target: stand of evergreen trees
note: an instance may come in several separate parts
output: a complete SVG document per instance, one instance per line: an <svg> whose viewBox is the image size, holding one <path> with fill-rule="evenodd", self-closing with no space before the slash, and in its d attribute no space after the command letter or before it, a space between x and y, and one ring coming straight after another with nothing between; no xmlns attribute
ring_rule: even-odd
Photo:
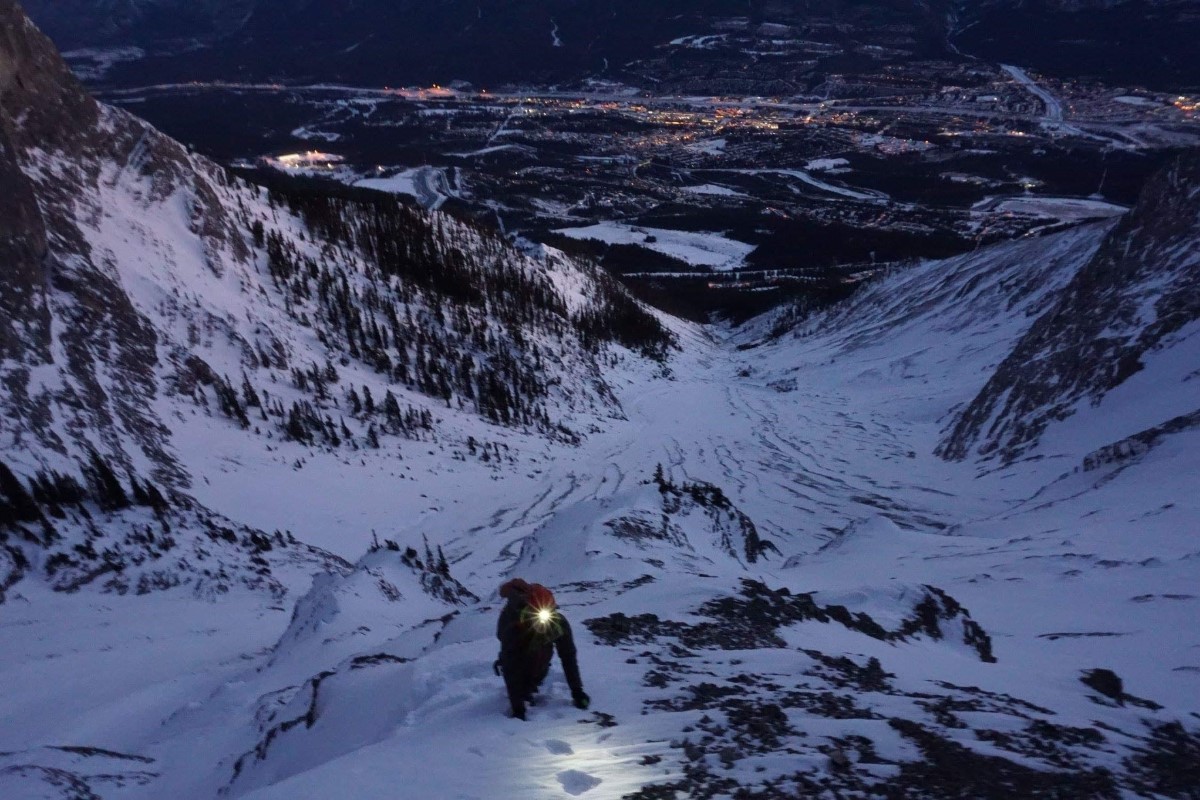
<svg viewBox="0 0 1200 800"><path fill-rule="evenodd" d="M276 180L268 193L270 204L300 218L317 239L328 243L317 256L302 252L288 235L257 220L247 221L252 240L266 251L268 270L290 313L298 322L315 328L320 339L375 369L389 381L452 405L469 408L497 424L554 430L544 402L548 392L544 376L547 341L574 335L589 349L616 342L649 356L663 357L673 340L659 320L630 298L615 280L595 268L593 296L585 310L571 313L545 273L496 234L443 214L430 215L391 196ZM289 409L282 425L290 438L299 439L302 425L309 429L310 439L345 438L319 434L317 414L302 407ZM246 426L248 422L230 382L214 387L222 412ZM293 381L318 394L335 379L314 375ZM368 264L364 274L333 245L361 254ZM330 419L319 420L328 433ZM243 404L251 392L243 388Z"/></svg>
<svg viewBox="0 0 1200 800"><path fill-rule="evenodd" d="M15 529L23 523L42 524L45 529L52 529L49 518L63 519L67 509L85 509L85 504L91 503L103 511L116 511L135 506L151 508L159 514L172 505L161 490L150 481L130 473L124 483L106 459L93 449L81 469L82 479L53 470L40 470L25 484L5 463L0 460L0 536L6 529Z"/></svg>

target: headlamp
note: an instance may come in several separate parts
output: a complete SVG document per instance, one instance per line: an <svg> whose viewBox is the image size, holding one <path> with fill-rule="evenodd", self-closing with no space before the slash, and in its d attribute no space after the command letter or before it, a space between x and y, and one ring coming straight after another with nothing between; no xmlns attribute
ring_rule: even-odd
<svg viewBox="0 0 1200 800"><path fill-rule="evenodd" d="M535 620L539 626L546 626L553 620L553 611L548 608L541 608L536 611Z"/></svg>

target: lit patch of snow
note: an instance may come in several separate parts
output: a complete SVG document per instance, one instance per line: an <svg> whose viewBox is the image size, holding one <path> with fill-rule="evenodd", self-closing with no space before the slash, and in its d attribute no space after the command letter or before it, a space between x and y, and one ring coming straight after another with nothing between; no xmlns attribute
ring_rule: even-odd
<svg viewBox="0 0 1200 800"><path fill-rule="evenodd" d="M269 156L262 159L266 165L284 171L295 171L319 169L330 169L345 162L345 158L339 155L313 150L305 152L284 154L276 156Z"/></svg>
<svg viewBox="0 0 1200 800"><path fill-rule="evenodd" d="M1146 107L1162 107L1166 104L1153 99L1134 95L1121 95L1113 98L1115 102L1130 105Z"/></svg>
<svg viewBox="0 0 1200 800"><path fill-rule="evenodd" d="M692 151L715 156L723 155L728 141L724 138L715 138L713 139L707 139L693 144L687 145L687 149Z"/></svg>
<svg viewBox="0 0 1200 800"><path fill-rule="evenodd" d="M863 148L871 148L886 155L895 155L913 152L927 152L936 146L928 141L902 138L890 136L882 133L854 133L853 137L856 144Z"/></svg>

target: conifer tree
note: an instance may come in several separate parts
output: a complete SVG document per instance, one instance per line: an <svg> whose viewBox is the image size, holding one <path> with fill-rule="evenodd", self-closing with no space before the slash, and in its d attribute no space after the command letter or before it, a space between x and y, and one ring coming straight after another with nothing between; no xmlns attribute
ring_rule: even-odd
<svg viewBox="0 0 1200 800"><path fill-rule="evenodd" d="M126 508L130 505L130 501L115 473L109 465L95 449L91 447L89 457L89 463L85 471L92 487L94 499L103 510L117 510Z"/></svg>
<svg viewBox="0 0 1200 800"><path fill-rule="evenodd" d="M43 517L36 502L22 483L4 462L0 461L0 525L10 525L19 522L33 522Z"/></svg>

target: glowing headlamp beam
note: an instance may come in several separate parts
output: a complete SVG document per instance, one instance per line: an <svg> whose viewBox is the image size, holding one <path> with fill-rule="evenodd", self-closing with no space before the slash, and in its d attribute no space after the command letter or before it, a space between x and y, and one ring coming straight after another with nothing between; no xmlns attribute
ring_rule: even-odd
<svg viewBox="0 0 1200 800"><path fill-rule="evenodd" d="M536 611L536 621L541 625L545 625L550 623L553 617L553 613L551 609L543 608Z"/></svg>

